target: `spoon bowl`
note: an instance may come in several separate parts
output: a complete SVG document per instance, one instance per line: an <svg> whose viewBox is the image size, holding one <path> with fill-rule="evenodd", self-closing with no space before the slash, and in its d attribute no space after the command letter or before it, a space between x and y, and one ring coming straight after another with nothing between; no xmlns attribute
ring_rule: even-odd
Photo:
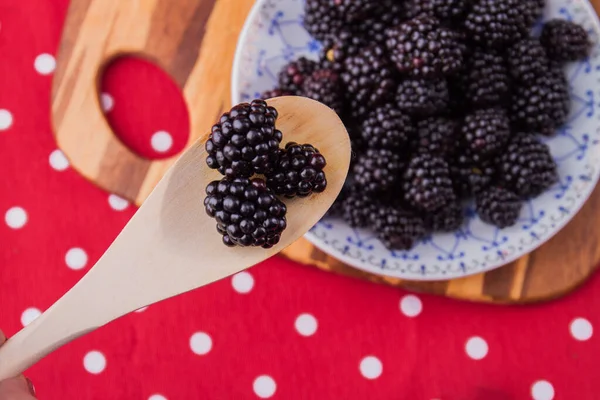
<svg viewBox="0 0 600 400"><path fill-rule="evenodd" d="M134 310L214 282L252 266L276 254L302 236L317 223L332 205L342 188L349 168L350 156L350 141L343 124L335 112L318 102L302 97L288 96L268 100L269 104L278 110L277 128L282 131L286 142L312 143L329 161L325 169L329 184L325 192L306 197L287 200L287 227L277 245L270 249L254 248L226 248L216 230L216 222L205 214L203 202L206 187L211 181L223 178L217 172L208 168L206 164L205 138L200 139L182 154L104 254L92 268L75 286L38 318L6 342L0 349L0 380L18 375L48 354L68 342Z"/></svg>

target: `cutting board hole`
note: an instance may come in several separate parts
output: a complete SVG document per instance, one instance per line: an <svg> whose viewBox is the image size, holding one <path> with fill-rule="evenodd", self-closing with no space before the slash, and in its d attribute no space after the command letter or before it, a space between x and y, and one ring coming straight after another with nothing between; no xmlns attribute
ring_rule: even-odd
<svg viewBox="0 0 600 400"><path fill-rule="evenodd" d="M188 111L180 89L170 77L162 69L148 61L137 57L128 56L115 59L106 67L102 76L99 95L101 107L116 136L134 152L147 159L161 159L171 157L182 151L188 142L190 125Z"/></svg>

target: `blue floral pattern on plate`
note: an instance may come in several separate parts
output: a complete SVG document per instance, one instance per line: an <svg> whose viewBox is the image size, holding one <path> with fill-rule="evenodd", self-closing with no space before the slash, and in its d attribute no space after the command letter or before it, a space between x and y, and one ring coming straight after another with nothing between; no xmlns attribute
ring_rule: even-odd
<svg viewBox="0 0 600 400"><path fill-rule="evenodd" d="M572 95L572 111L568 121L553 138L545 139L558 163L560 179L556 185L543 195L526 203L516 226L501 230L482 222L475 214L472 206L465 210L466 221L463 227L455 233L429 235L410 251L391 251L385 248L369 230L353 229L339 219L323 219L305 236L316 246L335 257L357 268L373 273L413 280L429 280L450 279L487 271L508 263L537 248L560 230L580 209L593 190L600 175L600 67L599 24L594 10L586 0L549 0L544 19L557 18L572 20L584 26L590 34L595 45L592 56L586 61L570 65L567 74ZM233 70L232 101L237 103L258 97L260 93L275 86L277 71L290 60L303 56L316 59L321 46L302 27L303 0L264 0L258 2L248 19L239 41Z"/></svg>

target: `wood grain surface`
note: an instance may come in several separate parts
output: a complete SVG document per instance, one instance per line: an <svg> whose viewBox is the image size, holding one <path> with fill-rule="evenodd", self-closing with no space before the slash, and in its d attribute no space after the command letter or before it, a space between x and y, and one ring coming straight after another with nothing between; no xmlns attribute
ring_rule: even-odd
<svg viewBox="0 0 600 400"><path fill-rule="evenodd" d="M219 114L230 106L230 74L237 39L254 0L140 0L132 1L110 0L73 0L70 7L57 60L58 64L53 86L52 118L57 142L75 169L88 179L106 190L141 204L175 159L149 161L134 154L116 138L102 113L98 93L99 79L105 66L117 56L129 54L142 56L157 64L181 87L190 115L190 143L206 133ZM490 272L450 281L430 282L413 282L365 273L344 264L320 251L303 239L285 250L283 256L329 271L420 292L437 294L465 300L498 303L527 303L552 299L570 292L584 282L594 271L600 260L600 214L595 211L600 207L600 189L597 188L580 213L556 236L539 249L515 262ZM596 10L600 9L600 0L592 0Z"/></svg>

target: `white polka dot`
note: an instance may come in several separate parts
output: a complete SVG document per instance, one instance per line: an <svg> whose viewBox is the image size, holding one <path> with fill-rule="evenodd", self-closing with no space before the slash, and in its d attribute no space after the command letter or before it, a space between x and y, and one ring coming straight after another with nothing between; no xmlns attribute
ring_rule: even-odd
<svg viewBox="0 0 600 400"><path fill-rule="evenodd" d="M7 129L12 125L13 121L13 117L10 111L9 111L5 109L0 109L0 131L6 130Z"/></svg>
<svg viewBox="0 0 600 400"><path fill-rule="evenodd" d="M534 383L531 388L531 395L534 400L550 400L554 399L555 392L553 386L549 381L541 380Z"/></svg>
<svg viewBox="0 0 600 400"><path fill-rule="evenodd" d="M172 136L168 132L164 131L158 131L153 134L151 138L151 145L154 150L160 153L168 151L172 147L173 141Z"/></svg>
<svg viewBox="0 0 600 400"><path fill-rule="evenodd" d="M97 351L89 351L85 356L83 361L85 370L92 374L99 374L105 370L106 366L106 358L101 352Z"/></svg>
<svg viewBox="0 0 600 400"><path fill-rule="evenodd" d="M413 295L405 295L400 302L400 309L403 314L409 317L415 317L419 315L422 311L422 302L417 296Z"/></svg>
<svg viewBox="0 0 600 400"><path fill-rule="evenodd" d="M583 341L589 340L593 334L593 327L591 323L587 319L583 318L576 318L571 322L570 326L570 330L571 334L576 340Z"/></svg>
<svg viewBox="0 0 600 400"><path fill-rule="evenodd" d="M58 171L62 171L66 170L69 166L70 165L68 160L65 156L63 152L61 150L57 149L52 152L49 157L49 161L50 165L53 169Z"/></svg>
<svg viewBox="0 0 600 400"><path fill-rule="evenodd" d="M144 310L148 309L148 306L144 306L146 307L142 307L134 311L137 313L140 313L146 311Z"/></svg>
<svg viewBox="0 0 600 400"><path fill-rule="evenodd" d="M104 112L110 112L114 107L114 98L108 93L102 93L100 99L101 101L101 105Z"/></svg>
<svg viewBox="0 0 600 400"><path fill-rule="evenodd" d="M232 285L235 291L239 293L245 294L250 292L254 285L254 281L253 276L248 272L244 271L236 274L232 277Z"/></svg>
<svg viewBox="0 0 600 400"><path fill-rule="evenodd" d="M37 308L31 307L32 308L28 308L22 313L21 318L21 323L24 327L28 325L41 315L41 311Z"/></svg>
<svg viewBox="0 0 600 400"><path fill-rule="evenodd" d="M69 268L75 270L79 270L85 267L88 261L88 257L86 253L83 249L79 248L72 248L67 251L65 258L65 262Z"/></svg>
<svg viewBox="0 0 600 400"><path fill-rule="evenodd" d="M207 333L203 332L196 332L191 336L190 341L190 346L193 352L198 355L204 355L208 353L212 348L212 339Z"/></svg>
<svg viewBox="0 0 600 400"><path fill-rule="evenodd" d="M479 337L472 337L466 342L465 349L467 355L471 358L475 360L481 360L487 355L488 351L488 344L483 338Z"/></svg>
<svg viewBox="0 0 600 400"><path fill-rule="evenodd" d="M11 207L5 214L5 221L8 226L13 229L20 229L26 224L28 220L28 216L26 211L21 207Z"/></svg>
<svg viewBox="0 0 600 400"><path fill-rule="evenodd" d="M318 323L316 319L312 314L305 313L298 316L295 321L295 329L303 336L310 336L312 335L317 331Z"/></svg>
<svg viewBox="0 0 600 400"><path fill-rule="evenodd" d="M167 400L167 398L160 394L153 394L147 399L150 400Z"/></svg>
<svg viewBox="0 0 600 400"><path fill-rule="evenodd" d="M273 396L276 390L276 383L273 378L267 375L261 375L254 380L253 385L253 389L255 394L260 398L264 399L269 398Z"/></svg>
<svg viewBox="0 0 600 400"><path fill-rule="evenodd" d="M370 379L375 379L379 377L382 373L383 367L381 361L377 357L373 356L367 356L361 360L359 367L361 373L365 378Z"/></svg>
<svg viewBox="0 0 600 400"><path fill-rule="evenodd" d="M121 197L114 194L112 194L108 196L108 201L111 208L117 211L122 211L126 209L129 205L129 202L125 199L121 198Z"/></svg>
<svg viewBox="0 0 600 400"><path fill-rule="evenodd" d="M55 57L50 54L44 53L39 55L35 58L34 65L36 71L42 75L46 75L50 74L55 71L56 66L56 62Z"/></svg>

